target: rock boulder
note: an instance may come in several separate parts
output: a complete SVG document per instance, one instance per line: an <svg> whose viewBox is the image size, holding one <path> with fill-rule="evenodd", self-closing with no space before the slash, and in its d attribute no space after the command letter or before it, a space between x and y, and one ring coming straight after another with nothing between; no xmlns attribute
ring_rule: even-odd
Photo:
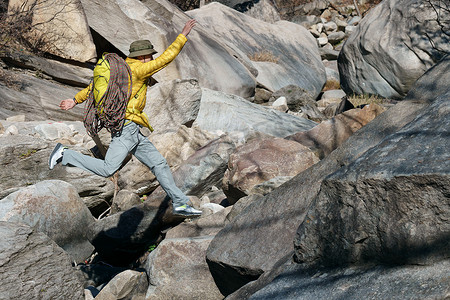
<svg viewBox="0 0 450 300"><path fill-rule="evenodd" d="M0 200L0 220L4 221L24 223L47 235L72 256L73 260L79 262L83 261L92 254L93 248L88 239L86 228L95 221L88 209L80 199L76 189L71 185L65 182L56 180L47 180L19 190Z"/></svg>
<svg viewBox="0 0 450 300"><path fill-rule="evenodd" d="M32 34L37 40L41 39L42 50L64 58L83 62L96 59L96 49L87 22L85 13L79 0L68 0L56 1L54 0L31 3L23 0L13 0L8 2L8 9L11 14L18 10L22 12L30 13L32 17Z"/></svg>
<svg viewBox="0 0 450 300"><path fill-rule="evenodd" d="M343 47L338 59L341 87L348 94L373 94L388 98L403 98L418 78L428 69L438 62L445 54L450 52L450 40L448 35L441 33L449 30L449 14L442 13L437 15L439 10L435 10L440 1L396 0L382 1L364 17L354 33L350 36Z"/></svg>
<svg viewBox="0 0 450 300"><path fill-rule="evenodd" d="M116 0L99 1L81 0L88 20L89 26L121 52L125 55L129 55L129 46L134 40L148 39L152 42L159 55L173 42L182 29L184 25L190 18L177 7L168 1L156 0L143 1L133 0L125 2ZM207 29L208 24L198 24L188 36L189 40L175 60L165 68L153 76L158 82L180 79L198 79L200 86L248 97L253 94L255 86L254 78L244 65L229 53L224 45L217 39L211 36ZM104 18L105 15L111 15L115 18Z"/></svg>
<svg viewBox="0 0 450 300"><path fill-rule="evenodd" d="M450 119L449 92L437 99L412 122L400 130L384 139L376 146L347 166L327 177L305 220L299 228L295 244L297 261L312 262L330 265L351 263L380 262L402 264L406 263L423 264L448 257L450 226L446 220L450 219L449 197L450 174L449 133Z"/></svg>
<svg viewBox="0 0 450 300"><path fill-rule="evenodd" d="M0 221L0 237L2 241L0 245L0 280L2 284L0 286L0 299L71 299L80 300L84 299L82 282L75 270L71 265L71 258L45 234L34 230L27 225L23 224Z"/></svg>
<svg viewBox="0 0 450 300"><path fill-rule="evenodd" d="M240 97L216 91L206 89L202 89L202 98L199 113L194 125L199 127L204 130L212 132L224 132L228 133L237 132L246 140L252 133L260 133L278 137L285 137L296 132L309 130L318 124L307 119L287 114L252 103Z"/></svg>
<svg viewBox="0 0 450 300"><path fill-rule="evenodd" d="M258 278L261 274L274 268L277 262L287 255L292 252L292 245L297 229L304 219L313 200L319 192L322 181L330 174L344 166L349 164L377 144L388 135L394 133L413 120L425 108L430 104L426 101L404 101L393 107L353 134L347 141L325 158L270 193L245 207L237 216L218 233L209 246L207 253L207 259L214 277L219 287L224 294L230 294L249 282Z"/></svg>
<svg viewBox="0 0 450 300"><path fill-rule="evenodd" d="M197 299L214 300L223 298L214 281L204 258L206 250L212 239L212 235L194 238L187 238L165 239L149 256L145 266L148 272L150 279L150 286L147 292L147 299L163 299L165 300L185 298L187 294L189 299Z"/></svg>
<svg viewBox="0 0 450 300"><path fill-rule="evenodd" d="M224 186L224 191L230 204L234 204L240 198L250 194L253 187L259 184L279 176L295 176L319 161L318 157L313 154L308 148L296 142L278 138L270 139L254 139L236 149L236 150L230 157L228 164L228 168L225 173L223 182Z"/></svg>
<svg viewBox="0 0 450 300"><path fill-rule="evenodd" d="M255 77L259 83L273 91L277 90L287 85L294 84L308 91L314 99L318 96L326 80L325 69L321 61L316 41L306 29L300 25L285 21L279 21L273 24L251 18L217 2L213 2L198 9L190 11L188 14L209 28L211 34L231 48L241 60L251 65L262 74ZM259 63L252 64L252 59Z"/></svg>

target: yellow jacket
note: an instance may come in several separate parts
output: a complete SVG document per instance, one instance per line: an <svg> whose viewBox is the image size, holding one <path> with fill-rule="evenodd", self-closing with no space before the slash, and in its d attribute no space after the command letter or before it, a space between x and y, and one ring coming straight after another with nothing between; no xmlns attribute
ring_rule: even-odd
<svg viewBox="0 0 450 300"><path fill-rule="evenodd" d="M146 127L153 131L153 128L150 126L147 115L143 111L146 104L146 99L147 87L142 88L143 85L146 84L151 76L165 67L175 59L175 58L180 52L187 41L187 39L184 35L179 34L175 41L157 58L148 62L144 63L137 59L126 57L126 61L130 67L132 74L132 91L130 99L127 106L126 119ZM90 85L76 94L74 98L77 103L81 103L86 100L92 88L92 82Z"/></svg>

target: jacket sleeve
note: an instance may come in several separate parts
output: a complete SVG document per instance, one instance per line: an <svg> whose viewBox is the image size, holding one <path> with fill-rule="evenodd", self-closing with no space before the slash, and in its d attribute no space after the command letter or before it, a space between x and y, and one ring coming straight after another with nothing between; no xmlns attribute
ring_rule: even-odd
<svg viewBox="0 0 450 300"><path fill-rule="evenodd" d="M79 92L75 95L74 99L77 104L83 103L86 99L87 100L89 94L92 88L93 84L92 81L87 87Z"/></svg>
<svg viewBox="0 0 450 300"><path fill-rule="evenodd" d="M157 58L141 65L134 70L133 71L138 78L147 79L148 78L165 67L171 62L175 59L175 58L181 51L188 39L183 35L179 34L175 41Z"/></svg>

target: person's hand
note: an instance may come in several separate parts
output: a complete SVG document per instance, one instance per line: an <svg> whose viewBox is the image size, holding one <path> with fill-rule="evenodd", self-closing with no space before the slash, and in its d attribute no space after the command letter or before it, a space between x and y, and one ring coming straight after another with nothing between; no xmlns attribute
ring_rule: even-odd
<svg viewBox="0 0 450 300"><path fill-rule="evenodd" d="M187 36L190 32L192 28L196 25L196 20L194 19L192 19L187 22L186 23L181 33L182 34L186 37L187 37Z"/></svg>
<svg viewBox="0 0 450 300"><path fill-rule="evenodd" d="M64 99L66 100L62 100L59 106L60 106L61 109L66 110L72 109L76 104L73 99Z"/></svg>

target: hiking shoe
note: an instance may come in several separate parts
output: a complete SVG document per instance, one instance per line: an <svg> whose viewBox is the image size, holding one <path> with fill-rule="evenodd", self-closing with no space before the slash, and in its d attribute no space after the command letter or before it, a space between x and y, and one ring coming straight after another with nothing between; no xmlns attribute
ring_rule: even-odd
<svg viewBox="0 0 450 300"><path fill-rule="evenodd" d="M199 216L203 213L201 212L203 211L195 209L192 207L186 204L184 205L173 208L173 214L175 215L188 217Z"/></svg>
<svg viewBox="0 0 450 300"><path fill-rule="evenodd" d="M49 164L49 169L52 170L56 165L62 161L63 152L68 148L66 147L65 147L60 143L58 143L55 147L50 156L48 164Z"/></svg>

